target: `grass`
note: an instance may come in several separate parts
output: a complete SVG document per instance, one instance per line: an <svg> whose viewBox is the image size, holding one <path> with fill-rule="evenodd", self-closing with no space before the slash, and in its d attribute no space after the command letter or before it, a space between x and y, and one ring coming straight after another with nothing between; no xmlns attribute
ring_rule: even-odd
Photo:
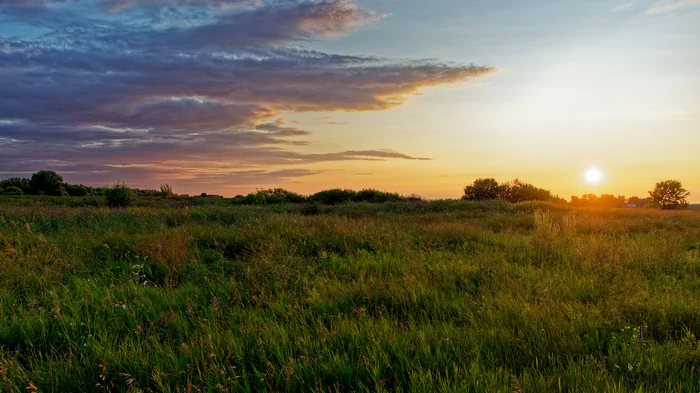
<svg viewBox="0 0 700 393"><path fill-rule="evenodd" d="M437 392L700 392L700 212L574 209L541 203L510 204L451 201L424 203L351 204L313 208L291 205L256 207L207 206L182 208L137 207L123 210L89 207L80 208L18 201L0 204L0 392L66 392L95 391L128 392L376 391Z"/></svg>

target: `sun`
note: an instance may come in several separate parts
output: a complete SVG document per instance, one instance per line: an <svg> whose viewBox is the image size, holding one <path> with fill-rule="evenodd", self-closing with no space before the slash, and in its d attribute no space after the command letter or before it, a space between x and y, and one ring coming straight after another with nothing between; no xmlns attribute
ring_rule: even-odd
<svg viewBox="0 0 700 393"><path fill-rule="evenodd" d="M590 168L585 172L584 176L585 180L589 183L594 184L600 183L603 178L603 174L601 170L597 168Z"/></svg>

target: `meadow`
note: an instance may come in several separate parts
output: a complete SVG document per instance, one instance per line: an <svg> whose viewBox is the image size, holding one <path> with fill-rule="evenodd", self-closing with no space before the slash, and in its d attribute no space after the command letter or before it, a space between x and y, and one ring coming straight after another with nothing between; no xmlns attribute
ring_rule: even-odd
<svg viewBox="0 0 700 393"><path fill-rule="evenodd" d="M52 204L52 198L6 197L0 201L0 392L215 392L298 391L331 392L699 392L700 384L700 211L663 211L647 209L584 209L544 203L445 201L372 204L243 206L215 205L187 206L177 203L120 209Z"/></svg>

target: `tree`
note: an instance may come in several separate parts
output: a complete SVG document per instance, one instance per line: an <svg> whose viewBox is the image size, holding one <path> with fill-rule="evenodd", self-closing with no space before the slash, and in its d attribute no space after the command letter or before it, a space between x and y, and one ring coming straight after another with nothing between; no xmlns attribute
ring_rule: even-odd
<svg viewBox="0 0 700 393"><path fill-rule="evenodd" d="M666 210L684 208L688 206L687 198L691 193L683 188L681 182L677 180L668 180L656 183L654 190L648 192L652 201L662 209Z"/></svg>
<svg viewBox="0 0 700 393"><path fill-rule="evenodd" d="M160 194L165 197L167 197L169 198L174 196L174 193L172 188L173 187L166 183L160 186Z"/></svg>
<svg viewBox="0 0 700 393"><path fill-rule="evenodd" d="M500 198L512 203L518 203L528 201L551 201L555 200L550 191L522 181L516 178L513 182L507 182L499 186Z"/></svg>
<svg viewBox="0 0 700 393"><path fill-rule="evenodd" d="M22 190L24 194L30 193L29 180L30 179L14 177L4 180L0 180L0 188L5 189L9 187L16 187Z"/></svg>
<svg viewBox="0 0 700 393"><path fill-rule="evenodd" d="M503 193L503 188L494 178L480 178L475 180L473 184L465 187L462 199L467 200L487 200L498 199Z"/></svg>
<svg viewBox="0 0 700 393"><path fill-rule="evenodd" d="M88 195L88 188L83 185L64 184L63 186L64 188L67 192L69 196L73 196L82 197Z"/></svg>
<svg viewBox="0 0 700 393"><path fill-rule="evenodd" d="M63 187L63 177L53 171L43 170L32 175L28 185L33 193L39 195L61 196L67 193Z"/></svg>
<svg viewBox="0 0 700 393"><path fill-rule="evenodd" d="M634 196L629 198L628 203L637 207L644 207L650 200L650 198L641 198Z"/></svg>
<svg viewBox="0 0 700 393"><path fill-rule="evenodd" d="M107 188L105 194L107 202L110 207L125 207L130 205L133 199L133 191L123 183L117 182L112 188Z"/></svg>

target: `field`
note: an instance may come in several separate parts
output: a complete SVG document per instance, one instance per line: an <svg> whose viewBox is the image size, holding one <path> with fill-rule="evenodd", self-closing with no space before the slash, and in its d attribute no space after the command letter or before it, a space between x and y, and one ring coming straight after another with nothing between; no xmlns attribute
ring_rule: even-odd
<svg viewBox="0 0 700 393"><path fill-rule="evenodd" d="M113 210L100 207L53 206L37 199L34 204L10 198L0 202L0 392L65 392L98 391L125 392L381 391L432 392L699 392L700 384L700 211L665 212L645 209L574 209L542 203L506 204L457 201L343 205L327 207L286 205L262 207L239 206L141 207Z"/></svg>

